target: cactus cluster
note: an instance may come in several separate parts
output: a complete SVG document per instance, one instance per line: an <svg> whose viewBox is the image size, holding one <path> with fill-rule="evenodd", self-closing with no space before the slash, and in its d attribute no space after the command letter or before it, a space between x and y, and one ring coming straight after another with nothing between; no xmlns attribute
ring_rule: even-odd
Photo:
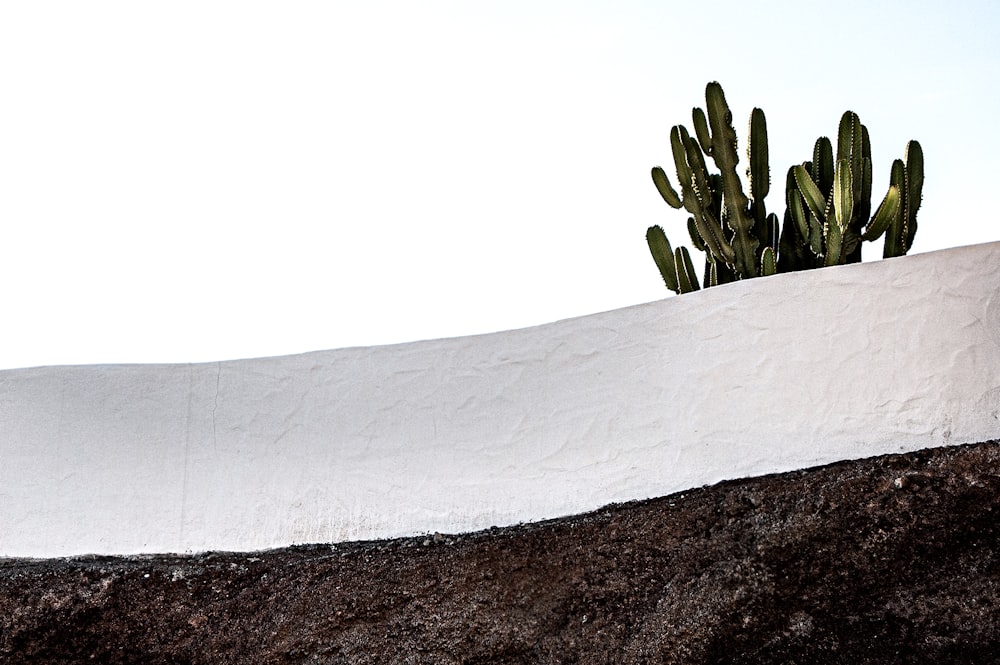
<svg viewBox="0 0 1000 665"><path fill-rule="evenodd" d="M674 189L665 171L659 165L651 170L654 184L668 206L689 212L687 227L693 245L707 255L701 284L706 287L759 276L861 261L861 241L874 241L885 235L884 257L904 256L913 243L923 180L923 155L918 142L909 141L903 160L893 162L889 188L875 214L871 216L872 161L868 131L854 112L845 111L839 126L836 160L830 140L821 136L815 143L812 160L789 168L786 179L786 208L780 228L777 214L767 213L764 201L770 185L766 121L763 111L754 107L750 117L746 172L749 196L745 193L737 168L739 161L736 133L722 87L715 81L706 86L707 117L702 108L693 108L694 137L682 124L671 128L670 141L681 194ZM661 226L655 225L647 230L647 244L667 287L679 294L699 289L699 280L686 247L672 248ZM720 172L710 173L705 158L710 157Z"/></svg>

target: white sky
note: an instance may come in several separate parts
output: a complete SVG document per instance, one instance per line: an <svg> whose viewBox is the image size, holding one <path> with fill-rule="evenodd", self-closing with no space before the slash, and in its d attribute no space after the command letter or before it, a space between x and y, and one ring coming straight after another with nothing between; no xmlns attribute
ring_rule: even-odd
<svg viewBox="0 0 1000 665"><path fill-rule="evenodd" d="M773 187L766 203L781 216L786 167L809 158L817 135L835 136L839 116L850 107L871 131L875 176L873 206L882 199L891 163L912 137L920 140L926 156L926 181L914 253L1000 239L1000 218L986 207L1000 172L1000 5L994 2L629 2L252 1L88 2L33 1L0 3L0 367L90 363L206 361L489 332L622 307L668 296L644 243L646 226L661 222L674 243L686 242L685 215L664 205L648 176L652 165L671 167L669 128L679 122L691 127L690 108L704 105L704 85L718 79L726 90L742 148L750 109L759 105L767 114ZM881 256L881 242L866 247L869 260Z"/></svg>

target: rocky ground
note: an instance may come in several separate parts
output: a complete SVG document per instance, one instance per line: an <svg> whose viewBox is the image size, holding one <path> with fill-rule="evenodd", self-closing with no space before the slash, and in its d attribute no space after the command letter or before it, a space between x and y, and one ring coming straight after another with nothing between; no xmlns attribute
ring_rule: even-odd
<svg viewBox="0 0 1000 665"><path fill-rule="evenodd" d="M251 554L210 553L193 556L93 557L37 561L0 559L0 662L7 663L772 663L1000 663L1000 443L991 442L841 463L806 471L731 482L648 501L619 505L567 519L461 535L439 535L379 542L308 546Z"/></svg>

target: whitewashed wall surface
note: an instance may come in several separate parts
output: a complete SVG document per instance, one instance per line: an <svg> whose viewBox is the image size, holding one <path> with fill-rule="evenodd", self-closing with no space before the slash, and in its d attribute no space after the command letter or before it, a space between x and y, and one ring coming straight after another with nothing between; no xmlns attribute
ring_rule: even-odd
<svg viewBox="0 0 1000 665"><path fill-rule="evenodd" d="M746 281L633 307L526 329L471 337L203 364L45 367L0 372L0 556L54 557L87 553L113 554L262 549L296 543L382 538L431 532L459 532L584 512L614 502L662 495L726 479L776 472L885 453L1000 438L1000 242L896 259Z"/></svg>

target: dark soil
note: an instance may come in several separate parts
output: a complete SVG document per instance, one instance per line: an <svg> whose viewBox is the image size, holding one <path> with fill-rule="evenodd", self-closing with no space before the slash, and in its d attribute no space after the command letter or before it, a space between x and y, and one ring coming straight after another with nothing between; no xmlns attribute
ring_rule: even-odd
<svg viewBox="0 0 1000 665"><path fill-rule="evenodd" d="M1000 663L1000 445L997 441L837 464L812 470L730 482L649 501L612 506L583 516L457 536L443 535L375 542L306 546L252 554L211 553L193 556L91 557L51 560L0 560L0 662L5 663L782 663Z"/></svg>

